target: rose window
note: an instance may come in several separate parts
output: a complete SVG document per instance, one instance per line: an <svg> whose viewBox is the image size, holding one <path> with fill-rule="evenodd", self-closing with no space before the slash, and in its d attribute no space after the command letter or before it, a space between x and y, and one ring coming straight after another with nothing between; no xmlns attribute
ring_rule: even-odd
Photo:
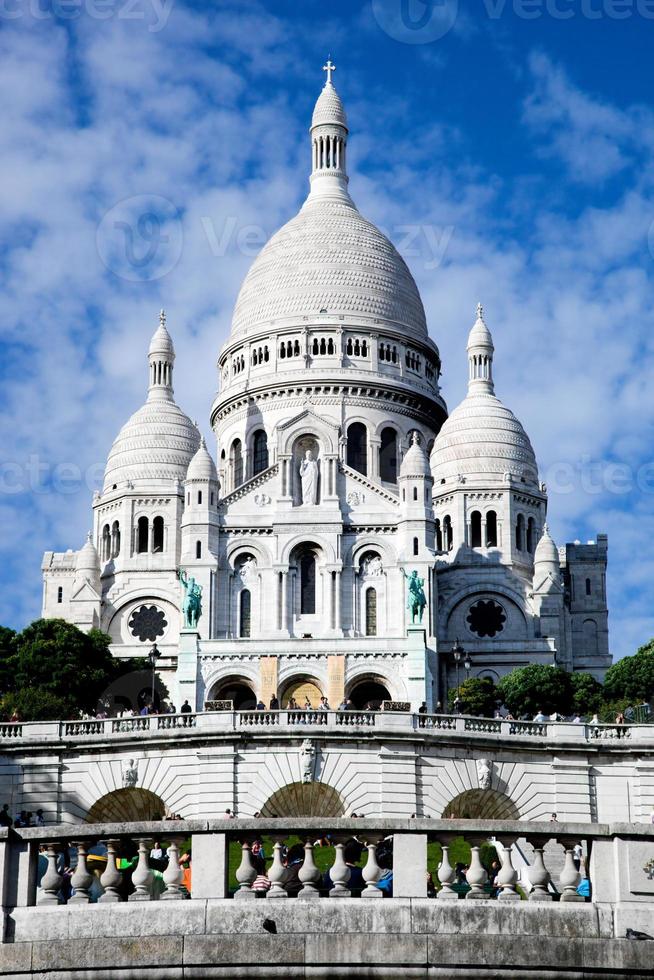
<svg viewBox="0 0 654 980"><path fill-rule="evenodd" d="M470 630L480 638L493 637L503 631L506 620L506 615L500 605L492 600L480 600L470 607L467 620Z"/></svg>
<svg viewBox="0 0 654 980"><path fill-rule="evenodd" d="M153 642L164 634L167 623L164 612L153 605L149 606L143 605L136 610L132 615L129 622L129 627L133 636L138 638L142 642L150 641Z"/></svg>

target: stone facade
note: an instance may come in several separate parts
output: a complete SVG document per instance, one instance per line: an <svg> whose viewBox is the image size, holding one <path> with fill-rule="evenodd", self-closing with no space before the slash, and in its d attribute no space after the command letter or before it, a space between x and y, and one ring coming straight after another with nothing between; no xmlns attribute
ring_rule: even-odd
<svg viewBox="0 0 654 980"><path fill-rule="evenodd" d="M116 657L142 655L155 641L162 655L159 666L174 702L200 707L207 700L226 697L240 707L273 697L329 698L333 708L347 695L358 706L387 699L432 706L457 682L451 653L458 640L472 657L472 674L496 678L519 665L551 662L602 676L609 662L606 597L607 538L557 551L546 527L547 490L539 480L534 452L521 424L493 393L493 342L480 307L468 341L469 394L448 418L439 383L441 363L414 279L390 241L359 213L349 194L346 161L348 132L345 110L330 79L318 100L311 127L311 191L299 214L273 236L253 264L238 296L231 333L218 361L220 388L209 413L216 440L216 463L173 396L174 348L163 316L149 348L149 398L120 431L110 452L102 491L93 501L94 523L90 541L79 553L45 554L43 614L108 631ZM203 610L197 631L182 630L180 566L202 586ZM416 569L428 602L422 623L411 624L404 578Z"/></svg>

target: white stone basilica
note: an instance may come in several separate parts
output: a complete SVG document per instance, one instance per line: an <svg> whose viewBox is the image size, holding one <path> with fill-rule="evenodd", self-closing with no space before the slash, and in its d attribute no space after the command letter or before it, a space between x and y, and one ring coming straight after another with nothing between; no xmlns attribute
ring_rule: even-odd
<svg viewBox="0 0 654 980"><path fill-rule="evenodd" d="M428 332L422 301L408 267L389 240L359 213L347 190L347 114L328 73L312 117L310 193L299 213L274 235L251 266L236 303L230 336L219 357L220 392L210 408L218 465L173 396L174 347L163 315L149 347L148 399L121 429L109 453L102 492L95 495L93 532L80 552L45 553L43 615L107 631L116 657L143 656L155 641L162 655L158 666L176 706L229 698L240 708L279 694L282 704L327 696L334 708L348 695L356 706L383 699L433 706L457 682L452 652L458 643L471 658L471 674L494 678L527 663L551 663L601 676L610 663L605 578L608 539L557 549L546 527L547 498L529 439L520 423L493 393L493 342L480 306L468 340L469 389L466 399L448 416L439 385L441 361ZM183 627L180 569L202 587L202 611L196 629ZM415 570L423 581L426 605L422 622L411 623L405 576Z"/></svg>

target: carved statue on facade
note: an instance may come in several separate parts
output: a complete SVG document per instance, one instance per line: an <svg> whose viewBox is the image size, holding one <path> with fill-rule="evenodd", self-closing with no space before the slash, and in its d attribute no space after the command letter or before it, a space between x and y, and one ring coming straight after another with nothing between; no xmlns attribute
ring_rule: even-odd
<svg viewBox="0 0 654 980"><path fill-rule="evenodd" d="M313 782L315 778L316 756L316 749L311 739L305 739L302 744L301 751L302 767L302 782L307 784Z"/></svg>
<svg viewBox="0 0 654 980"><path fill-rule="evenodd" d="M492 772L492 763L486 759L478 759L476 763L479 788L483 790L487 790L491 788Z"/></svg>
<svg viewBox="0 0 654 980"><path fill-rule="evenodd" d="M243 583L247 583L252 580L257 567L256 559L248 557L240 567L239 572L240 577Z"/></svg>
<svg viewBox="0 0 654 980"><path fill-rule="evenodd" d="M202 588L196 581L194 577L187 577L183 569L179 569L179 579L184 589L184 596L182 605L182 609L185 628L192 629L197 628L198 622L202 612L201 595L202 597Z"/></svg>
<svg viewBox="0 0 654 980"><path fill-rule="evenodd" d="M124 769L123 774L123 788L132 788L136 786L138 779L138 768L133 759L129 761L129 766Z"/></svg>
<svg viewBox="0 0 654 980"><path fill-rule="evenodd" d="M422 623L424 610L427 604L424 588L424 579L419 578L417 570L413 570L410 576L407 576L403 568L403 574L407 581L408 594L407 597L407 608L411 611L412 623L415 624L417 619L418 623Z"/></svg>
<svg viewBox="0 0 654 980"><path fill-rule="evenodd" d="M367 577L380 577L383 573L383 566L382 559L378 556L372 556L367 559L364 564L364 572Z"/></svg>
<svg viewBox="0 0 654 980"><path fill-rule="evenodd" d="M317 504L318 487L318 465L311 450L306 450L304 458L300 464L299 471L301 479L302 495L302 503L313 505Z"/></svg>

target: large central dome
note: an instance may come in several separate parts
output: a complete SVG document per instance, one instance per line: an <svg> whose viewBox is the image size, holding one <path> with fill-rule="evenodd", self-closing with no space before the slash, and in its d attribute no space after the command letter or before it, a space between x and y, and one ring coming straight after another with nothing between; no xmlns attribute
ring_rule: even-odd
<svg viewBox="0 0 654 980"><path fill-rule="evenodd" d="M348 201L310 198L299 213L271 238L251 267L239 294L233 318L232 339L276 320L287 318L318 317L322 312L356 319L363 317L389 321L424 339L427 335L424 309L415 283L404 261L390 241Z"/></svg>
<svg viewBox="0 0 654 980"><path fill-rule="evenodd" d="M356 323L378 321L421 340L428 338L423 305L415 282L405 262L388 238L360 214L348 193L345 160L348 131L344 107L330 79L318 99L311 126L313 166L310 194L300 212L271 238L252 265L244 281L235 307L230 341L252 334L282 320L315 320L325 313Z"/></svg>

